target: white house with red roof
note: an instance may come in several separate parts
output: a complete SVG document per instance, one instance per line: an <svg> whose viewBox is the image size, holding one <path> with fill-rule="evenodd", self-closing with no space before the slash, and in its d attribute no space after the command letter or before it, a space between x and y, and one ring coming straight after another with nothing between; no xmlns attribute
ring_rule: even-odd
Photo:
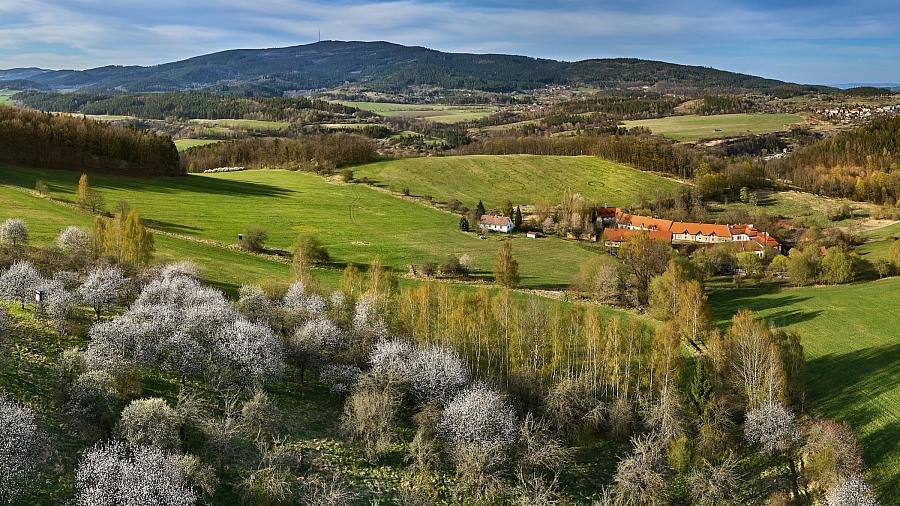
<svg viewBox="0 0 900 506"><path fill-rule="evenodd" d="M479 227L483 230L506 233L512 232L514 228L514 223L509 217L500 215L490 215L486 214L481 216L479 224Z"/></svg>

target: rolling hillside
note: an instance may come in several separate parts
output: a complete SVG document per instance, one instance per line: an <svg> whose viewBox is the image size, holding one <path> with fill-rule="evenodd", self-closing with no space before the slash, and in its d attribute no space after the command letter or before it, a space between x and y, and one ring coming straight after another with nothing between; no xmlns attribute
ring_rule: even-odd
<svg viewBox="0 0 900 506"><path fill-rule="evenodd" d="M367 264L379 256L389 265L405 273L410 264L443 263L449 254L469 254L480 274L490 272L501 238L493 235L487 240L458 231L458 216L413 203L361 185L335 184L315 175L279 170L250 170L240 172L194 175L182 177L146 179L99 175L91 175L91 186L101 192L109 205L122 200L128 201L153 228L199 240L210 240L220 245L235 244L238 234L250 227L260 227L268 232L270 248L290 250L298 234L309 233L317 235L329 251L337 268L348 262ZM568 286L584 261L600 250L595 246L549 238L534 240L520 236L512 239L514 253L519 263L523 286L533 288L559 288ZM78 177L78 172L0 168L0 182L30 189L38 178L47 183L53 196L72 200ZM0 206L5 215L17 215L15 206Z"/></svg>
<svg viewBox="0 0 900 506"><path fill-rule="evenodd" d="M230 90L279 95L288 90L306 90L338 86L347 83L364 83L374 88L394 90L414 85L424 85L492 91L510 91L539 88L548 85L585 85L601 87L650 86L663 83L668 87L739 89L766 91L790 89L799 90L812 88L759 77L707 68L628 58L598 59L568 62L500 54L447 53L421 47L411 47L385 42L358 42L325 41L316 43L280 48L230 50L151 67L131 66L107 66L82 71L64 70L18 69L0 72L0 81L25 78L54 89L71 88L123 89L129 91L166 91L188 89Z"/></svg>
<svg viewBox="0 0 900 506"><path fill-rule="evenodd" d="M565 191L579 192L586 200L623 206L634 203L642 196L650 197L660 190L670 190L679 185L675 181L600 158L587 156L483 155L417 158L385 161L353 167L356 178L367 177L398 192L407 187L413 195L428 195L445 202L453 197L471 208L481 199L487 207L499 207L508 199L515 204L530 204L540 197L552 203L560 202Z"/></svg>

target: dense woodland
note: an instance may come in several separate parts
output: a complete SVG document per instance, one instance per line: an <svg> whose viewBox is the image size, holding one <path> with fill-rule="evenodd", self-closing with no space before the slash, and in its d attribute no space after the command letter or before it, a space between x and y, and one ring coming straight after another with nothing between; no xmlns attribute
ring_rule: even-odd
<svg viewBox="0 0 900 506"><path fill-rule="evenodd" d="M146 94L104 93L81 92L77 93L52 93L26 92L15 95L15 100L29 107L41 110L99 115L121 115L152 119L225 119L250 119L272 121L293 121L308 122L323 121L334 115L370 114L337 103L300 97L290 98L284 97L270 98L226 96L195 92L181 92Z"/></svg>
<svg viewBox="0 0 900 506"><path fill-rule="evenodd" d="M149 132L106 125L89 119L53 114L0 106L0 161L14 165L94 172L104 172L144 177L182 174L177 151L170 137L161 137Z"/></svg>
<svg viewBox="0 0 900 506"><path fill-rule="evenodd" d="M204 146L191 149L181 154L181 165L189 172L196 172L223 167L241 166L251 168L267 168L274 167L325 173L330 173L336 169L348 165L372 161L376 158L375 144L369 139L356 135L340 133L332 135L324 135L291 139L247 139Z"/></svg>
<svg viewBox="0 0 900 506"><path fill-rule="evenodd" d="M805 190L820 194L853 198L859 200L894 205L900 198L900 117L875 119L864 125L823 140L798 150L787 157L769 162L768 168L776 177L785 179Z"/></svg>

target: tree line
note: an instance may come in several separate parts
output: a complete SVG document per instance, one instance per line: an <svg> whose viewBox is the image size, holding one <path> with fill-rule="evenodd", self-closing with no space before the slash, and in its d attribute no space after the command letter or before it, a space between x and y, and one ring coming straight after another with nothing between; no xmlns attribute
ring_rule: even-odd
<svg viewBox="0 0 900 506"><path fill-rule="evenodd" d="M376 157L375 144L369 139L356 135L340 133L332 135L323 135L290 139L267 139L255 138L214 144L193 148L181 154L181 166L189 172L197 172L227 166L240 166L256 168L274 167L323 173L330 173L343 166L373 161Z"/></svg>
<svg viewBox="0 0 900 506"><path fill-rule="evenodd" d="M249 119L273 121L294 121L306 118L308 110L315 110L325 117L336 115L371 115L363 111L334 102L303 97L241 97L198 92L145 93L141 94L88 92L66 93L24 92L16 95L15 100L35 109L62 112L105 115L121 115L152 119Z"/></svg>
<svg viewBox="0 0 900 506"><path fill-rule="evenodd" d="M88 119L0 106L0 160L5 163L24 166L112 173L142 177L179 175L183 173L179 163L178 152L171 138L158 136L149 132L112 126Z"/></svg>
<svg viewBox="0 0 900 506"><path fill-rule="evenodd" d="M876 119L859 127L822 140L797 150L787 157L769 162L766 167L773 177L787 180L805 190L825 195L845 197L863 201L894 205L900 200L900 117Z"/></svg>

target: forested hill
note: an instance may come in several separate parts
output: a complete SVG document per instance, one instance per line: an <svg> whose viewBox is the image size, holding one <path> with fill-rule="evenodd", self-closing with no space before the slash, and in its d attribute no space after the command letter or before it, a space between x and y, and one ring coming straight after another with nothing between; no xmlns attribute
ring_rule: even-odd
<svg viewBox="0 0 900 506"><path fill-rule="evenodd" d="M355 42L325 41L316 43L282 48L230 50L151 67L129 66L109 66L81 71L30 72L26 78L55 89L90 88L135 91L168 91L189 89L279 95L286 91L334 87L349 82L366 84L376 89L399 90L414 84L502 92L538 88L547 85L588 85L606 87L655 86L703 89L715 88L766 91L800 91L813 88L759 77L707 68L628 58L583 60L576 63L509 55L450 53L383 42ZM5 77L0 70L0 86Z"/></svg>

